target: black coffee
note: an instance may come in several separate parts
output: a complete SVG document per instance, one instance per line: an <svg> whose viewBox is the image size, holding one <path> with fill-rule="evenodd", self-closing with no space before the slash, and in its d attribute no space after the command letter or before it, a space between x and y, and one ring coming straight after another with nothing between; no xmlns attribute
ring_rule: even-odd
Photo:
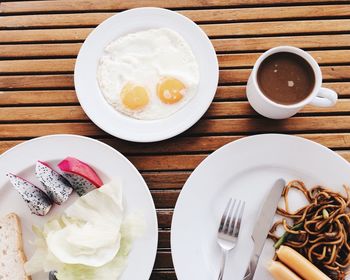
<svg viewBox="0 0 350 280"><path fill-rule="evenodd" d="M280 52L268 56L261 64L258 70L257 77L259 87L265 96L276 103L287 105L295 104L307 98L313 90L315 83L315 75L313 69L307 61L301 57L293 53L285 52Z"/></svg>

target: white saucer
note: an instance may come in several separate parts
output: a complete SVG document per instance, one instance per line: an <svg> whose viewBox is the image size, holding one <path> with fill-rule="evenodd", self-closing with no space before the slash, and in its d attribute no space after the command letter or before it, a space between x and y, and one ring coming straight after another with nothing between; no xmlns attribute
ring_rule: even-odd
<svg viewBox="0 0 350 280"><path fill-rule="evenodd" d="M87 38L80 50L75 67L74 79L76 92L80 103L85 112L94 123L109 134L127 140L137 142L150 142L164 140L181 133L198 121L208 108L214 97L217 88L219 72L216 54L211 42L201 28L188 18L170 10L158 8L138 8L119 13L106 20L94 29ZM200 80L197 93L193 99L183 108L167 118L153 121L137 120L124 115L114 110L107 102L100 91L96 77L97 66L106 46L112 41L121 36L138 31L161 27L170 28L177 32L185 39L192 49L199 66Z"/></svg>

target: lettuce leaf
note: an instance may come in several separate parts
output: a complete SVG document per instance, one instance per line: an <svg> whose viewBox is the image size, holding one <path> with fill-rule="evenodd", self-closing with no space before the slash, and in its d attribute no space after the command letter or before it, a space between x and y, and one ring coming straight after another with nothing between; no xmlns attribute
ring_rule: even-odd
<svg viewBox="0 0 350 280"><path fill-rule="evenodd" d="M94 267L77 264L66 264L59 261L48 249L46 242L47 235L52 231L63 228L67 221L61 218L52 220L45 224L43 228L41 229L33 225L33 231L36 235L36 239L34 243L36 250L34 254L25 265L26 272L30 275L43 271L48 272L53 270L57 272L56 276L58 280L106 280L117 279L122 273L127 263L127 259L132 247L134 239L142 235L145 227L144 220L141 214L137 213L133 213L126 217L123 222L120 229L121 235L121 242L118 252L112 261L100 267ZM69 223L80 222L78 221L70 220Z"/></svg>

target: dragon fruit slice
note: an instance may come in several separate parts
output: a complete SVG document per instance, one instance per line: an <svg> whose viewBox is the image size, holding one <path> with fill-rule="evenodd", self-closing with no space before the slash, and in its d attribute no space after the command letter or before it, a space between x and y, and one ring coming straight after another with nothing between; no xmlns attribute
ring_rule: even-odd
<svg viewBox="0 0 350 280"><path fill-rule="evenodd" d="M79 196L82 196L96 188L92 183L83 177L82 177L79 175L73 173L63 172L62 176L64 176L70 183Z"/></svg>
<svg viewBox="0 0 350 280"><path fill-rule="evenodd" d="M54 170L46 163L37 160L36 169L36 175L38 179L43 185L47 194L55 203L60 205L68 199L73 190L70 184L62 175L58 173Z"/></svg>
<svg viewBox="0 0 350 280"><path fill-rule="evenodd" d="M74 189L78 194L78 195L82 196L90 191L103 185L102 181L94 170L87 164L75 158L71 157L67 157L67 158L61 161L58 165L62 172L64 177L69 181Z"/></svg>
<svg viewBox="0 0 350 280"><path fill-rule="evenodd" d="M10 173L6 174L9 178L11 183L18 192L22 197L27 204L33 214L37 215L42 216L46 215L50 210L52 206L52 203L49 197L40 189L31 183L20 177Z"/></svg>

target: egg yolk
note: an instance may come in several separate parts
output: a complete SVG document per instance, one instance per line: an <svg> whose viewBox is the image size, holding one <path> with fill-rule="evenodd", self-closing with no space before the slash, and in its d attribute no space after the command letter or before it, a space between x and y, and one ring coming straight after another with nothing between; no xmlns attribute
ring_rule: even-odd
<svg viewBox="0 0 350 280"><path fill-rule="evenodd" d="M144 108L149 102L149 98L147 90L144 87L130 83L127 83L122 89L121 94L121 98L122 102L126 108L133 110L138 110Z"/></svg>
<svg viewBox="0 0 350 280"><path fill-rule="evenodd" d="M170 77L166 77L166 78L161 79L157 86L157 94L159 98L163 103L168 104L173 104L179 102L183 97L183 95L186 89L185 85L179 80L175 78Z"/></svg>

